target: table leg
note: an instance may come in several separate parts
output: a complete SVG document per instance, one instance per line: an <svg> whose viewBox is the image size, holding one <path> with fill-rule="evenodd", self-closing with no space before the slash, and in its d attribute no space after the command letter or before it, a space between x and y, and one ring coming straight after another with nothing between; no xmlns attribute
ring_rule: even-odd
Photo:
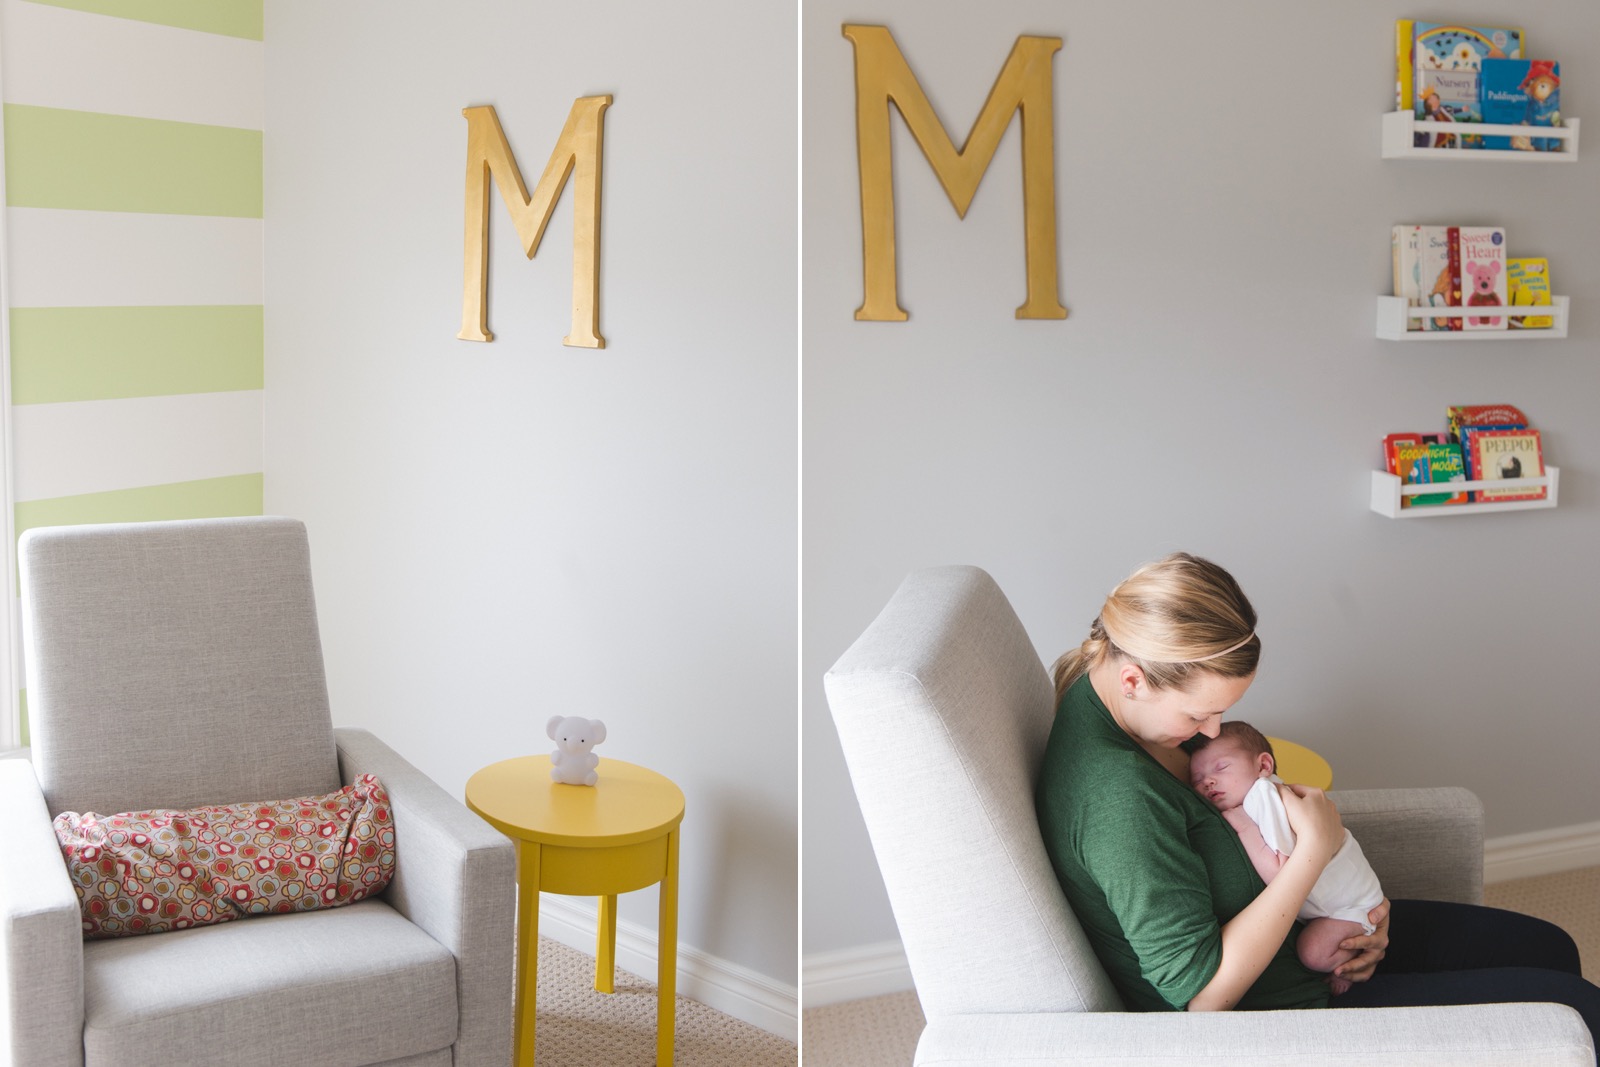
<svg viewBox="0 0 1600 1067"><path fill-rule="evenodd" d="M540 863L540 844L523 840L518 850L518 920L516 989L514 1011L514 1045L517 1067L535 1067L536 1007L538 946Z"/></svg>
<svg viewBox="0 0 1600 1067"><path fill-rule="evenodd" d="M676 980L679 830L675 827L668 835L666 872L660 884L659 905L658 1008L657 1067L671 1067L673 1062Z"/></svg>
<svg viewBox="0 0 1600 1067"><path fill-rule="evenodd" d="M599 897L599 910L597 944L595 989L599 992L608 994L614 992L617 895L612 894Z"/></svg>

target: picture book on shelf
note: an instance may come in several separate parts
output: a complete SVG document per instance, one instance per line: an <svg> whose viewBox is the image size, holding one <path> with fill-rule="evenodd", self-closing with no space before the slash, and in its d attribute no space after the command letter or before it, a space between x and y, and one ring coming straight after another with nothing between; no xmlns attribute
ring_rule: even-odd
<svg viewBox="0 0 1600 1067"><path fill-rule="evenodd" d="M1449 36L1452 31L1474 35L1471 40L1486 47L1478 55L1488 57L1522 58L1523 53L1522 31L1518 29L1476 28L1424 22L1410 19L1396 20L1396 110L1413 110L1415 106L1414 87L1419 58L1438 69L1445 69L1444 64L1453 61L1471 61L1465 54L1453 55L1458 42ZM1425 46L1432 55L1420 57L1417 40L1424 35L1426 39Z"/></svg>
<svg viewBox="0 0 1600 1067"><path fill-rule="evenodd" d="M1391 433L1384 438L1385 466L1405 484L1427 484L1466 480L1466 476L1459 446L1448 442L1443 434ZM1469 498L1465 491L1402 495L1401 507L1465 503Z"/></svg>
<svg viewBox="0 0 1600 1067"><path fill-rule="evenodd" d="M1400 443L1395 446L1397 473L1403 483L1412 485L1465 481L1465 476L1459 445L1417 442L1413 443ZM1436 506L1468 502L1468 494L1464 491L1402 495L1401 506Z"/></svg>
<svg viewBox="0 0 1600 1067"><path fill-rule="evenodd" d="M1483 405L1455 405L1447 407L1447 423L1450 439L1459 441L1461 427L1487 425L1514 425L1524 427L1530 424L1527 416L1518 408L1509 404L1500 403Z"/></svg>
<svg viewBox="0 0 1600 1067"><path fill-rule="evenodd" d="M1514 307L1548 306L1552 303L1547 259L1539 257L1523 257L1507 259L1508 305ZM1548 315L1511 316L1508 326L1513 329L1530 329L1553 328L1554 318Z"/></svg>
<svg viewBox="0 0 1600 1067"><path fill-rule="evenodd" d="M1540 431L1534 429L1480 430L1471 436L1473 479L1483 481L1538 477L1544 474ZM1479 502L1546 499L1547 487L1537 486L1502 490L1481 489L1474 494Z"/></svg>
<svg viewBox="0 0 1600 1067"><path fill-rule="evenodd" d="M1457 234L1462 298L1460 302L1463 306L1480 310L1503 309L1508 303L1507 294L1505 232L1501 227L1458 227ZM1467 314L1462 321L1462 330L1507 330L1507 316L1500 314L1480 314Z"/></svg>
<svg viewBox="0 0 1600 1067"><path fill-rule="evenodd" d="M1484 60L1479 75L1480 113L1484 123L1552 127L1560 125L1560 64L1554 61L1542 60L1489 58ZM1532 151L1561 151L1563 146L1560 139L1529 135L1520 136L1486 135L1483 146L1488 149Z"/></svg>
<svg viewBox="0 0 1600 1067"><path fill-rule="evenodd" d="M1452 307L1460 305L1461 289L1459 263L1449 227L1439 226L1423 226L1419 238L1419 300L1422 305L1436 307ZM1462 319L1428 318L1421 320L1423 329L1436 331L1460 329Z"/></svg>
<svg viewBox="0 0 1600 1067"><path fill-rule="evenodd" d="M1486 59L1521 59L1525 54L1521 28L1479 27L1411 21L1412 109L1417 119L1456 122L1483 122L1479 101L1479 73ZM1458 146L1453 135L1435 131L1431 139L1426 132L1419 133L1415 142L1419 147L1480 147L1481 136L1462 134ZM1404 96L1404 77L1397 79L1397 96ZM1397 25L1397 68L1400 30Z"/></svg>
<svg viewBox="0 0 1600 1067"><path fill-rule="evenodd" d="M1407 308L1421 306L1422 276L1420 265L1420 246L1423 226L1397 225L1392 228L1393 295L1404 298ZM1422 320L1408 317L1406 325L1407 330L1421 330L1423 326Z"/></svg>

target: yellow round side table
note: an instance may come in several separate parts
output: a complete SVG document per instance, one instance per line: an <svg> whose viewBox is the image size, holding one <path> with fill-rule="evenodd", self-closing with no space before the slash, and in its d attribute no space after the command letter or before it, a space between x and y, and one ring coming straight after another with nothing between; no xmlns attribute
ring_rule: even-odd
<svg viewBox="0 0 1600 1067"><path fill-rule="evenodd" d="M1333 777L1331 767L1325 759L1313 750L1293 742L1274 737L1269 737L1275 756L1278 776L1288 783L1302 784L1323 789L1331 788Z"/></svg>
<svg viewBox="0 0 1600 1067"><path fill-rule="evenodd" d="M518 1067L534 1067L539 892L600 897L595 989L609 994L614 988L617 894L660 883L657 1033L657 1067L670 1067L673 1059L677 931L678 830L685 810L682 791L665 776L628 762L600 758L595 787L553 783L548 754L507 759L477 771L466 784L466 805L518 843L518 938L514 1045Z"/></svg>

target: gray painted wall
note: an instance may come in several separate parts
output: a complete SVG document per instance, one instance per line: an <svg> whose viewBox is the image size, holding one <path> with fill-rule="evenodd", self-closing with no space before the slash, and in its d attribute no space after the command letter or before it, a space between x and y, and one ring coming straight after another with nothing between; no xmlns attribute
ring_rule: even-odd
<svg viewBox="0 0 1600 1067"><path fill-rule="evenodd" d="M551 750L543 728L553 713L601 717L611 732L599 755L644 764L670 776L685 789L680 914L682 944L792 988L796 980L797 850L796 693L796 48L792 8L697 0L694 14L632 3L533 5L506 0L321 3L275 0L266 10L267 510L303 517L310 531L330 685L338 722L371 727L457 796L474 769L505 757ZM490 345L459 341L465 124L463 106L494 103L528 184L536 182L576 96L615 96L605 121L601 271L603 352L562 347L571 296L572 189L563 194L536 259L527 262L497 195L491 208ZM655 931L655 890L625 895L621 917Z"/></svg>
<svg viewBox="0 0 1600 1067"><path fill-rule="evenodd" d="M1324 753L1344 788L1465 783L1485 800L1491 836L1600 820L1592 763L1600 737L1591 664L1597 640L1600 338L1599 143L1572 166L1448 165L1380 159L1380 115L1393 107L1393 20L1414 12L1375 0L1336 4L959 2L806 0L803 15L804 470L802 680L804 953L883 943L896 935L823 698L821 675L875 615L908 569L957 561L985 566L1007 592L1046 662L1082 638L1107 591L1138 563L1181 548L1213 557L1236 573L1261 614L1265 664L1235 714ZM895 141L902 325L853 322L862 294L851 45L839 32L847 20L888 25L953 137L963 139L1018 33L1063 36L1055 62L1057 186L1064 323L1013 321L1023 295L1020 160L1015 122L962 223L897 117ZM1560 343L1395 344L1374 339L1375 297L1390 286L1389 228L1398 223L1504 224L1513 255L1548 255L1557 292L1572 295L1572 338ZM1518 403L1545 432L1548 458L1563 470L1557 510L1398 523L1368 511L1368 484L1384 432L1441 429L1447 404ZM1535 2L1451 10L1462 21L1520 18L1535 57L1562 60L1564 114L1600 117L1600 10L1588 2Z"/></svg>

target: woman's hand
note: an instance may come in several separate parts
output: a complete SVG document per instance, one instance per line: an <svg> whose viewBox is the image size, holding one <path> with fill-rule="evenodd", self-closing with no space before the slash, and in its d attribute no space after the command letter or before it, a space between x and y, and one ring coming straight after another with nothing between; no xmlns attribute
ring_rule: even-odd
<svg viewBox="0 0 1600 1067"><path fill-rule="evenodd" d="M1369 913L1368 920L1375 928L1374 934L1353 936L1340 943L1341 948L1357 951L1359 955L1336 969L1333 973L1337 976L1353 981L1364 981L1371 978L1377 965L1385 957L1388 940L1390 901L1386 897Z"/></svg>
<svg viewBox="0 0 1600 1067"><path fill-rule="evenodd" d="M1291 828L1296 838L1294 854L1299 855L1302 850L1307 850L1318 871L1324 868L1343 844L1344 829L1336 808L1323 790L1313 787L1295 784L1280 786L1280 791Z"/></svg>

